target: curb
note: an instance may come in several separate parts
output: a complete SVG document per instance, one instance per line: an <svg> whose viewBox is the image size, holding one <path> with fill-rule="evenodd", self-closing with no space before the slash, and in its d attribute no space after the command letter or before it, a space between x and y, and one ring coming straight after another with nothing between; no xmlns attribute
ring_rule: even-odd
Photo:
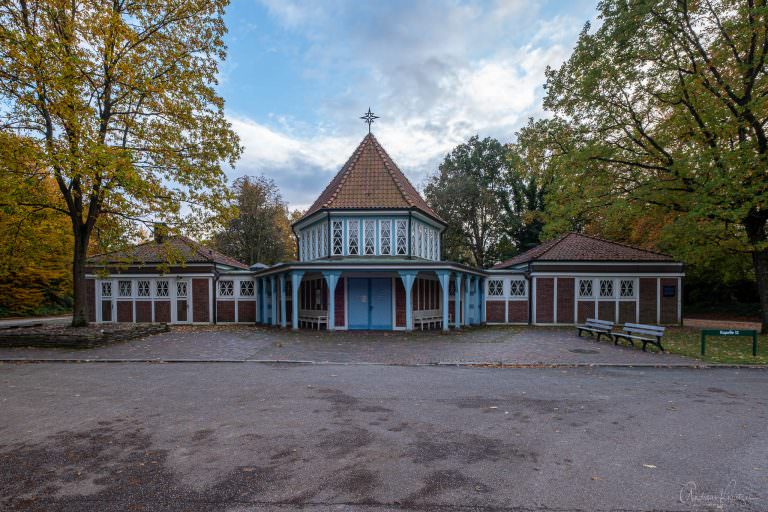
<svg viewBox="0 0 768 512"><path fill-rule="evenodd" d="M768 369L768 365L760 364L753 365L741 364L685 364L639 363L632 364L622 363L505 363L497 361L471 361L416 363L343 362L279 359L123 359L96 359L48 358L0 358L0 364L26 363L31 364L45 364L49 363L62 364L133 364L137 363L152 364L190 364L243 363L268 365L272 364L334 366L387 366L410 367L444 367L491 369L547 369L570 368L630 368L701 369Z"/></svg>

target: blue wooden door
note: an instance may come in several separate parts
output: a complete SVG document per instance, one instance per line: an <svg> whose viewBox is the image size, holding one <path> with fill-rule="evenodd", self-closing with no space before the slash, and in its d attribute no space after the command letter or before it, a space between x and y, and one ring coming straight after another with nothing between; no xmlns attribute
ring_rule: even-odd
<svg viewBox="0 0 768 512"><path fill-rule="evenodd" d="M392 329L392 300L391 279L385 278L350 278L348 284L349 306L349 329L367 330L372 329Z"/></svg>
<svg viewBox="0 0 768 512"><path fill-rule="evenodd" d="M349 329L369 329L369 280L364 278L349 278L348 283L349 307Z"/></svg>
<svg viewBox="0 0 768 512"><path fill-rule="evenodd" d="M369 322L369 328L379 330L392 329L392 280L388 278L373 278L369 280L370 292L370 302L371 304Z"/></svg>

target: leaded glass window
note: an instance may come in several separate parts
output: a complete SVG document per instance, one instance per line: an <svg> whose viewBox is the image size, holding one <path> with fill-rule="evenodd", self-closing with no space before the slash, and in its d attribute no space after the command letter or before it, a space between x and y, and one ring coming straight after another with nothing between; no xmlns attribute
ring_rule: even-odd
<svg viewBox="0 0 768 512"><path fill-rule="evenodd" d="M169 297L169 284L167 280L157 280L156 283L156 297Z"/></svg>
<svg viewBox="0 0 768 512"><path fill-rule="evenodd" d="M494 279L488 281L488 296L503 296L503 280L498 280Z"/></svg>
<svg viewBox="0 0 768 512"><path fill-rule="evenodd" d="M343 221L339 220L333 220L332 223L332 251L333 255L343 255Z"/></svg>
<svg viewBox="0 0 768 512"><path fill-rule="evenodd" d="M593 283L591 279L587 280L579 280L579 297L585 298L589 298L593 296Z"/></svg>
<svg viewBox="0 0 768 512"><path fill-rule="evenodd" d="M380 228L380 253L383 255L391 255L391 221L385 220L381 221Z"/></svg>
<svg viewBox="0 0 768 512"><path fill-rule="evenodd" d="M219 297L230 297L234 296L234 288L232 280L222 280L218 282Z"/></svg>
<svg viewBox="0 0 768 512"><path fill-rule="evenodd" d="M364 221L364 229L365 255L375 255L375 220L370 220L368 219Z"/></svg>
<svg viewBox="0 0 768 512"><path fill-rule="evenodd" d="M634 280L621 280L620 285L620 297L626 298L630 298L634 297Z"/></svg>
<svg viewBox="0 0 768 512"><path fill-rule="evenodd" d="M510 281L510 296L515 297L524 297L526 294L526 281L521 279L515 279Z"/></svg>
<svg viewBox="0 0 768 512"><path fill-rule="evenodd" d="M252 281L240 281L240 296L245 297L251 297L255 295L254 282Z"/></svg>
<svg viewBox="0 0 768 512"><path fill-rule="evenodd" d="M110 281L102 281L101 284L101 297L106 298L111 298L112 296L112 282Z"/></svg>
<svg viewBox="0 0 768 512"><path fill-rule="evenodd" d="M407 221L403 219L401 220L396 220L396 247L397 255L407 255Z"/></svg>
<svg viewBox="0 0 768 512"><path fill-rule="evenodd" d="M132 281L128 280L122 280L118 282L118 291L120 297L132 297Z"/></svg>
<svg viewBox="0 0 768 512"><path fill-rule="evenodd" d="M177 297L182 298L186 298L187 296L187 282L185 281L178 281L177 284Z"/></svg>
<svg viewBox="0 0 768 512"><path fill-rule="evenodd" d="M359 220L353 219L348 220L348 249L347 251L349 255L359 255Z"/></svg>
<svg viewBox="0 0 768 512"><path fill-rule="evenodd" d="M612 279L607 280L600 280L600 297L613 297L614 293L614 283Z"/></svg>
<svg viewBox="0 0 768 512"><path fill-rule="evenodd" d="M150 285L148 280L139 280L137 284L137 297L150 297Z"/></svg>

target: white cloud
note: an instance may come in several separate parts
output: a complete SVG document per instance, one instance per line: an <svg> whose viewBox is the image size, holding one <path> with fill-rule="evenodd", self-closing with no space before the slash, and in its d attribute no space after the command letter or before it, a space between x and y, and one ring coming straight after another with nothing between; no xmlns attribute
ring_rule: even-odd
<svg viewBox="0 0 768 512"><path fill-rule="evenodd" d="M292 33L308 42L305 58L308 81L337 80L339 87L317 109L326 124L315 128L277 115L267 120L255 120L232 113L231 119L246 149L238 168L240 174L263 173L274 177L290 204L306 208L356 147L365 132L357 118L370 104L382 117L374 126L374 133L401 168L417 186L436 168L443 155L472 135L493 136L507 142L528 117L540 115L545 67L560 65L584 22L561 15L545 18L528 2L520 0L501 0L482 8L474 3L385 2L379 3L343 2L299 4L288 0L262 0L276 20Z"/></svg>

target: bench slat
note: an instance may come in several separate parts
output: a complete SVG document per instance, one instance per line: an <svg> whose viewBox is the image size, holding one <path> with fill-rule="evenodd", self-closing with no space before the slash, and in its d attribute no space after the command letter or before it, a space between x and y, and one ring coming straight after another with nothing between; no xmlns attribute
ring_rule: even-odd
<svg viewBox="0 0 768 512"><path fill-rule="evenodd" d="M627 330L630 330L626 328L634 329L638 329L647 331L652 332L658 332L663 334L666 328L662 326L659 326L647 324L625 323L623 327Z"/></svg>

